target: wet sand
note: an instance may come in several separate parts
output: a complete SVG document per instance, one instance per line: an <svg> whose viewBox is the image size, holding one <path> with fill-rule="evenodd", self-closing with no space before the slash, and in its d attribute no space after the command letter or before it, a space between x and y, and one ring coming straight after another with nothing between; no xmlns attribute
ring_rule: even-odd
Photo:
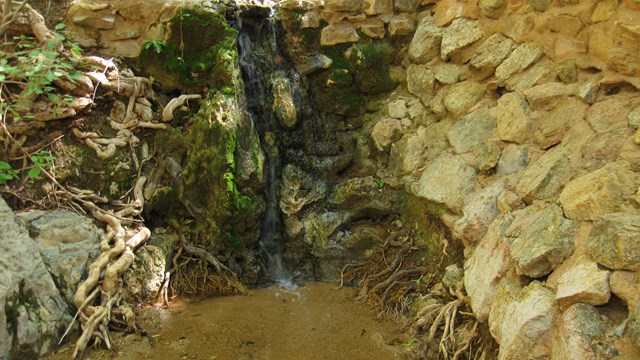
<svg viewBox="0 0 640 360"><path fill-rule="evenodd" d="M175 301L169 309L151 308L145 310L138 316L143 327L155 340L156 344L152 347L147 339L137 334L122 335L115 332L113 336L117 353L111 355L110 351L89 349L84 359L234 359L276 359L280 360L293 359L353 359L404 359L408 358L399 344L407 340L407 336L401 331L401 325L388 321L377 321L371 309L351 299L355 290L348 288L334 290L335 284L321 283L308 283L294 291L273 287L253 290L251 296L218 297L195 302ZM47 359L69 359L72 351L72 343L52 354Z"/></svg>

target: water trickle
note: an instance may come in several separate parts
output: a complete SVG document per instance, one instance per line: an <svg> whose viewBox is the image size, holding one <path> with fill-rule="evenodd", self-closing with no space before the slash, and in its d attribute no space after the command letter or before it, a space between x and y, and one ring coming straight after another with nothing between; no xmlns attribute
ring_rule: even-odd
<svg viewBox="0 0 640 360"><path fill-rule="evenodd" d="M281 141L282 129L272 108L274 96L274 87L271 75L278 71L284 73L289 83L289 77L297 75L293 69L284 62L278 44L278 25L272 17L272 8L252 7L242 10L238 16L238 40L239 62L244 84L247 110L258 130L265 158L266 182L264 194L266 206L261 228L260 243L270 277L281 286L291 288L295 285L283 262L284 230L282 224L282 215L279 204L279 181L283 165L281 155Z"/></svg>

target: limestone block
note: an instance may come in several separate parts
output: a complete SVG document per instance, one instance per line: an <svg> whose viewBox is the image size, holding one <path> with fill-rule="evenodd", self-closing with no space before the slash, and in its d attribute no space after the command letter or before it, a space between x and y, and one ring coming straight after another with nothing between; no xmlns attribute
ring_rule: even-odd
<svg viewBox="0 0 640 360"><path fill-rule="evenodd" d="M506 175L518 172L526 169L527 165L529 164L530 158L528 147L522 145L510 144L503 150L497 165L497 173L501 175Z"/></svg>
<svg viewBox="0 0 640 360"><path fill-rule="evenodd" d="M602 101L596 103L589 108L586 119L589 124L596 133L605 133L622 127L626 127L628 123L626 111L621 111L621 109L628 109L633 107L633 100L625 96L613 96Z"/></svg>
<svg viewBox="0 0 640 360"><path fill-rule="evenodd" d="M567 151L561 147L553 147L527 168L516 186L516 191L528 204L536 200L550 199L557 196L573 174L573 172Z"/></svg>
<svg viewBox="0 0 640 360"><path fill-rule="evenodd" d="M475 42L484 36L484 32L482 26L478 20L473 20L464 18L460 18L454 20L449 27L444 30L441 46L441 58L444 60L448 59L449 55L455 51L463 48Z"/></svg>
<svg viewBox="0 0 640 360"><path fill-rule="evenodd" d="M364 0L363 6L364 10L367 15L375 15L385 13L391 13L393 6L393 0Z"/></svg>
<svg viewBox="0 0 640 360"><path fill-rule="evenodd" d="M630 139L633 135L633 130L629 128L621 128L607 133L596 135L583 145L580 150L583 163L583 167L589 171L595 171L608 163L612 163L621 157L621 152Z"/></svg>
<svg viewBox="0 0 640 360"><path fill-rule="evenodd" d="M638 184L638 174L631 170L628 162L622 160L607 164L600 169L577 178L568 183L560 195L559 200L568 218L575 220L594 220L602 215L623 210L625 198L633 194Z"/></svg>
<svg viewBox="0 0 640 360"><path fill-rule="evenodd" d="M434 74L427 66L411 64L407 70L407 87L409 92L420 98L424 104L428 104L435 94L435 86L436 82Z"/></svg>
<svg viewBox="0 0 640 360"><path fill-rule="evenodd" d="M635 129L636 129L640 128L640 106L636 106L634 109L629 112L627 116L627 120L629 121L629 126Z"/></svg>
<svg viewBox="0 0 640 360"><path fill-rule="evenodd" d="M406 101L401 99L396 100L392 101L387 105L387 111L388 115L392 118L399 119L405 118L407 116L408 112Z"/></svg>
<svg viewBox="0 0 640 360"><path fill-rule="evenodd" d="M591 255L595 261L611 269L618 270L640 270L640 213L636 212L621 212L603 215L594 222L594 226L590 236L588 245Z"/></svg>
<svg viewBox="0 0 640 360"><path fill-rule="evenodd" d="M506 189L506 185L505 181L501 179L494 182L483 188L469 194L464 200L463 213L463 217L456 221L453 231L454 237L463 240L465 244L471 244L479 242L482 239L490 225L499 214L497 204L497 200L500 194Z"/></svg>
<svg viewBox="0 0 640 360"><path fill-rule="evenodd" d="M420 197L439 204L443 204L450 210L456 213L461 213L463 202L466 195L472 191L477 177L474 169L466 164L463 159L459 156L443 152L440 156L425 168L418 182L411 185L410 190L415 196Z"/></svg>
<svg viewBox="0 0 640 360"><path fill-rule="evenodd" d="M519 76L515 76L510 79L506 82L506 88L511 91L522 92L535 86L543 79L552 73L556 71L554 65L547 63L543 63L539 62L530 68L526 70Z"/></svg>
<svg viewBox="0 0 640 360"><path fill-rule="evenodd" d="M446 90L446 88L439 90L427 104L437 119L441 119L445 117L447 113L447 110L445 106L444 101Z"/></svg>
<svg viewBox="0 0 640 360"><path fill-rule="evenodd" d="M321 21L320 13L317 11L310 11L305 13L302 17L301 22L301 28L316 28L320 27L320 19Z"/></svg>
<svg viewBox="0 0 640 360"><path fill-rule="evenodd" d="M447 137L449 141L454 148L456 153L461 154L472 151L481 146L485 141L491 137L493 132L496 127L496 120L490 114L487 108L483 107L465 116L452 125L447 133Z"/></svg>
<svg viewBox="0 0 640 360"><path fill-rule="evenodd" d="M132 302L139 303L147 303L155 300L165 278L165 270L168 270L165 251L155 246L147 244L136 251L136 258L129 271L125 272L123 279L123 291L125 298Z"/></svg>
<svg viewBox="0 0 640 360"><path fill-rule="evenodd" d="M447 88L444 100L444 104L448 112L452 114L455 117L460 116L464 114L484 97L486 90L486 84L473 81L474 80L467 80L462 82L451 85Z"/></svg>
<svg viewBox="0 0 640 360"><path fill-rule="evenodd" d="M393 3L393 7L395 11L400 12L412 13L415 12L420 4L421 0L394 0Z"/></svg>
<svg viewBox="0 0 640 360"><path fill-rule="evenodd" d="M453 84L458 82L462 71L459 65L451 63L442 63L437 65L432 68L435 77L437 81L443 84Z"/></svg>
<svg viewBox="0 0 640 360"><path fill-rule="evenodd" d="M371 136L378 150L382 151L386 149L394 142L399 140L402 136L402 128L401 121L397 119L390 118L386 118L377 122L374 126L371 132Z"/></svg>
<svg viewBox="0 0 640 360"><path fill-rule="evenodd" d="M534 132L533 139L541 148L546 149L561 142L570 125L577 119L584 119L587 109L587 105L577 99L571 97L567 97L558 104L555 108L539 121L536 131Z"/></svg>
<svg viewBox="0 0 640 360"><path fill-rule="evenodd" d="M294 95L292 86L283 71L276 71L271 76L271 80L273 88L273 101L272 108L277 119L279 120L280 124L286 128L291 128L295 126L298 120L298 115L295 103Z"/></svg>
<svg viewBox="0 0 640 360"><path fill-rule="evenodd" d="M551 3L553 1L551 0L527 0L527 3L533 8L538 11L546 11Z"/></svg>
<svg viewBox="0 0 640 360"><path fill-rule="evenodd" d="M580 360L595 360L607 358L606 354L601 353L602 348L596 345L601 338L605 335L605 325L599 313L592 305L579 303L568 307L557 319L554 325L551 356L551 360L579 359Z"/></svg>
<svg viewBox="0 0 640 360"><path fill-rule="evenodd" d="M478 150L478 155L475 164L475 168L480 171L484 172L488 171L496 166L501 156L502 150L496 141L492 140L486 140Z"/></svg>
<svg viewBox="0 0 640 360"><path fill-rule="evenodd" d="M596 262L585 256L583 256L569 269L562 274L558 280L557 286L556 299L561 306L565 308L577 303L585 303L593 305L601 305L608 302L611 294L609 283L610 272L599 268Z"/></svg>
<svg viewBox="0 0 640 360"><path fill-rule="evenodd" d="M478 0L478 5L482 14L489 18L495 19L499 18L507 4L507 0Z"/></svg>
<svg viewBox="0 0 640 360"><path fill-rule="evenodd" d="M496 69L495 74L500 83L504 83L511 76L526 69L537 61L542 57L543 53L542 49L536 43L524 43L515 48L510 54Z"/></svg>
<svg viewBox="0 0 640 360"><path fill-rule="evenodd" d="M553 16L548 18L544 26L550 30L550 31L570 36L575 36L583 27L582 21L577 17L571 15L561 14L562 15Z"/></svg>
<svg viewBox="0 0 640 360"><path fill-rule="evenodd" d="M496 110L497 128L497 134L500 139L504 141L514 142L522 144L530 139L531 135L531 112L528 104L523 96L515 91L504 95L499 99Z"/></svg>
<svg viewBox="0 0 640 360"><path fill-rule="evenodd" d="M542 110L548 110L554 107L560 101L575 93L576 87L572 84L566 84L559 82L547 82L549 83L542 84L523 91L523 95L526 97L527 101L532 108Z"/></svg>
<svg viewBox="0 0 640 360"><path fill-rule="evenodd" d="M415 133L405 134L402 139L392 144L391 147L389 164L393 171L398 176L402 176L413 172L423 167L426 161L426 156L427 144L430 137L427 131L424 127L419 127Z"/></svg>
<svg viewBox="0 0 640 360"><path fill-rule="evenodd" d="M341 12L356 12L360 10L362 6L363 0L325 0L325 7L331 10Z"/></svg>
<svg viewBox="0 0 640 360"><path fill-rule="evenodd" d="M343 23L338 24L333 24L326 27L322 29L321 36L321 45L324 46L336 45L336 44L357 42L359 39L359 35L354 27Z"/></svg>
<svg viewBox="0 0 640 360"><path fill-rule="evenodd" d="M420 22L413 37L408 50L409 57L414 63L421 64L427 63L440 54L440 49L443 33L443 29L435 25L433 18L429 16L425 16Z"/></svg>
<svg viewBox="0 0 640 360"><path fill-rule="evenodd" d="M489 37L478 47L477 51L470 61L471 67L477 69L496 68L509 56L515 44L513 40L500 33L495 33Z"/></svg>
<svg viewBox="0 0 640 360"><path fill-rule="evenodd" d="M618 0L601 0L603 1L598 1L595 7L591 16L591 22L594 23L606 21L610 19L615 13L617 9L618 5Z"/></svg>
<svg viewBox="0 0 640 360"><path fill-rule="evenodd" d="M588 104L594 104L596 101L598 92L600 87L599 82L600 78L595 76L590 78L578 87L576 91L576 97L582 101Z"/></svg>
<svg viewBox="0 0 640 360"><path fill-rule="evenodd" d="M553 293L536 280L525 288L521 290L508 281L503 280L496 293L489 317L490 332L500 345L498 359L505 360L539 359L548 356L550 351L553 322L556 312Z"/></svg>
<svg viewBox="0 0 640 360"><path fill-rule="evenodd" d="M112 14L103 14L90 12L85 14L77 13L72 17L73 23L80 26L87 27L100 30L106 30L113 29L115 25L115 16Z"/></svg>
<svg viewBox="0 0 640 360"><path fill-rule="evenodd" d="M528 223L522 225L521 233L510 240L510 252L518 273L534 278L542 277L550 273L572 254L574 249L573 240L573 222L563 217L561 208L556 205L551 205L529 217Z"/></svg>
<svg viewBox="0 0 640 360"><path fill-rule="evenodd" d="M302 60L296 64L296 69L300 74L308 75L316 72L321 70L330 68L333 62L329 57L323 54L318 53L310 57L306 58Z"/></svg>
<svg viewBox="0 0 640 360"><path fill-rule="evenodd" d="M401 14L393 17L389 22L388 27L389 34L392 36L403 36L410 35L414 33L416 29L416 24L414 19L409 15L405 14Z"/></svg>
<svg viewBox="0 0 640 360"><path fill-rule="evenodd" d="M640 272L625 271L621 270L612 271L609 281L611 289L611 292L626 303L629 310L635 309L640 303Z"/></svg>
<svg viewBox="0 0 640 360"><path fill-rule="evenodd" d="M91 260L100 254L99 246L101 239L102 231L96 227L90 219L66 210L60 210L51 212L34 211L18 214L18 218L25 223L34 235L33 240L37 246L47 269L56 283L60 285L60 291L67 304L73 304L73 299L78 285L86 272Z"/></svg>
<svg viewBox="0 0 640 360"><path fill-rule="evenodd" d="M492 222L487 231L478 245L471 257L465 261L465 276L464 281L466 290L475 316L479 321L484 322L488 320L492 304L499 284L502 279L512 267L512 263L509 254L509 246L505 233L513 218L510 214L502 214Z"/></svg>
<svg viewBox="0 0 640 360"><path fill-rule="evenodd" d="M358 26L358 27L362 32L365 35L371 38L378 39L383 39L385 35L385 28L384 24L381 20L373 18L369 18Z"/></svg>

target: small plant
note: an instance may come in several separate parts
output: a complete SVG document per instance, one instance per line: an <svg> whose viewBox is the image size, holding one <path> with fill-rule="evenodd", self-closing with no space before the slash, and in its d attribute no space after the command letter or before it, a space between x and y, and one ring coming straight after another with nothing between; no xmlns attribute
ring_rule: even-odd
<svg viewBox="0 0 640 360"><path fill-rule="evenodd" d="M19 171L12 168L12 167L9 163L2 161L0 161L0 185L1 185L11 180L18 178L17 174L18 176Z"/></svg>
<svg viewBox="0 0 640 360"><path fill-rule="evenodd" d="M28 170L27 177L33 179L39 177L43 170L47 170L52 168L55 160L55 157L48 151L40 150L30 156L30 158L32 165L23 169L15 169L8 163L4 161L0 161L0 185L4 184L7 182L19 178L20 171Z"/></svg>
<svg viewBox="0 0 640 360"><path fill-rule="evenodd" d="M375 181L377 186L379 187L377 188L383 188L385 184L385 181L382 179L376 179Z"/></svg>
<svg viewBox="0 0 640 360"><path fill-rule="evenodd" d="M143 45L143 50L144 50L148 51L153 49L154 50L156 54L160 54L164 51L166 47L165 43L159 40L147 40Z"/></svg>

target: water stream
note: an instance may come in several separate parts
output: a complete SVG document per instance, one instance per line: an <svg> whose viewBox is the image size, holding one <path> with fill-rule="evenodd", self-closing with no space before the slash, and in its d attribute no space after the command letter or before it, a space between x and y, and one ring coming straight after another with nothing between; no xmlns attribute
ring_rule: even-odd
<svg viewBox="0 0 640 360"><path fill-rule="evenodd" d="M265 158L266 182L264 194L266 203L266 208L261 227L260 244L262 252L266 261L269 274L272 280L285 287L295 287L290 274L284 266L282 255L285 238L282 223L282 215L279 205L279 182L282 168L280 135L281 129L272 109L273 97L273 85L270 78L271 74L279 70L286 74L294 70L283 68L283 62L276 59L282 59L277 40L278 26L275 20L271 18L273 9L268 8L252 7L238 13L237 26L239 31L238 40L239 61L245 88L247 110L258 130Z"/></svg>

